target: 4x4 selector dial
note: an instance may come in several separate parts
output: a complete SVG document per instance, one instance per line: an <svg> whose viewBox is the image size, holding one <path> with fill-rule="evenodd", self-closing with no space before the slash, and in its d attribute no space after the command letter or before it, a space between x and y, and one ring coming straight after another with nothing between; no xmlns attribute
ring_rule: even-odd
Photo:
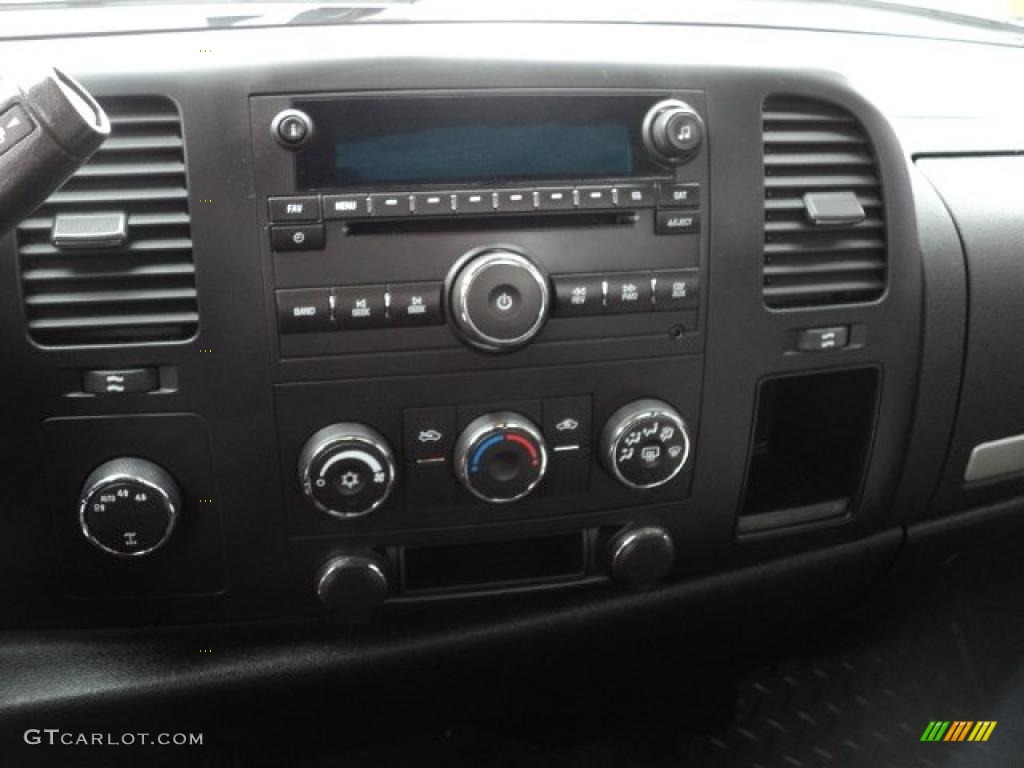
<svg viewBox="0 0 1024 768"><path fill-rule="evenodd" d="M550 291L547 278L540 268L525 256L507 247L494 247L472 252L457 265L449 278L451 315L456 328L467 342L478 348L493 352L513 349L528 343L541 331L548 317L550 306Z"/></svg>
<svg viewBox="0 0 1024 768"><path fill-rule="evenodd" d="M181 496L177 485L169 473L155 463L142 458L126 457L105 462L94 470L86 479L80 499L79 518L81 530L88 541L103 552L120 557L133 558L148 555L165 544L175 527L181 508Z"/></svg>
<svg viewBox="0 0 1024 768"><path fill-rule="evenodd" d="M645 489L661 486L673 479L684 468L690 453L690 439L685 423L676 410L666 403L653 399L642 399L623 406L612 414L601 433L601 459L611 474L622 483L630 488Z"/></svg>
<svg viewBox="0 0 1024 768"><path fill-rule="evenodd" d="M368 514L378 508L391 493L396 477L395 464L392 452L385 438L370 427L354 423L336 423L320 429L307 440L299 456L298 468L301 487L307 499L318 509L335 517L352 518Z"/></svg>
<svg viewBox="0 0 1024 768"><path fill-rule="evenodd" d="M497 412L480 416L469 423L455 444L455 468L458 479L476 497L490 503L507 503L523 498L534 490L546 473L548 460L546 446L539 430L529 419L513 412Z"/></svg>

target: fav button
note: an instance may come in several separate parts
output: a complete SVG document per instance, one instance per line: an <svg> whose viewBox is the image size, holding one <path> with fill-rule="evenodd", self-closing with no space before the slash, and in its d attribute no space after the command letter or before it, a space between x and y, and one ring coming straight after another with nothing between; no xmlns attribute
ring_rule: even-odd
<svg viewBox="0 0 1024 768"><path fill-rule="evenodd" d="M362 286L344 286L334 288L334 313L337 325L343 330L353 330L382 327L387 324L386 313L386 290L384 285L366 285Z"/></svg>
<svg viewBox="0 0 1024 768"><path fill-rule="evenodd" d="M299 221L317 221L320 217L319 197L314 196L294 196L290 197L271 197L268 201L270 220L276 222Z"/></svg>
<svg viewBox="0 0 1024 768"><path fill-rule="evenodd" d="M393 284L388 287L390 324L396 326L410 326L433 325L442 323L441 304L442 282L426 282L422 283Z"/></svg>

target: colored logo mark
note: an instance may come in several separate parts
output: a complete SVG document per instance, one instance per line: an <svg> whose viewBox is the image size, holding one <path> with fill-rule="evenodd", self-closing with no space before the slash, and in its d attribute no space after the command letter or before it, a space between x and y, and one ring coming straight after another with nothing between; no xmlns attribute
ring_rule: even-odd
<svg viewBox="0 0 1024 768"><path fill-rule="evenodd" d="M921 737L920 741L975 742L988 741L998 721L930 721Z"/></svg>

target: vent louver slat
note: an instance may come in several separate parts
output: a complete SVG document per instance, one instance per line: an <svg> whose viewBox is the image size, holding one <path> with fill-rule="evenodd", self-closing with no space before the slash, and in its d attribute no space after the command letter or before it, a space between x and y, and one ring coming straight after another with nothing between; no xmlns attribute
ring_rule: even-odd
<svg viewBox="0 0 1024 768"><path fill-rule="evenodd" d="M887 272L886 233L883 193L876 159L867 136L859 122L848 111L827 103L794 97L772 96L765 101L763 116L765 214L764 237L763 297L767 305L774 308L825 306L872 301L884 294ZM805 194L851 192L864 210L864 220L853 224L824 225L813 222L806 211Z"/></svg>
<svg viewBox="0 0 1024 768"><path fill-rule="evenodd" d="M110 118L113 132L93 158L16 230L27 323L31 337L42 345L83 345L139 343L189 339L197 332L198 318L185 160L180 115L172 101L158 97L128 97L100 100ZM128 237L122 246L62 249L52 245L52 231L57 214L124 213Z"/></svg>

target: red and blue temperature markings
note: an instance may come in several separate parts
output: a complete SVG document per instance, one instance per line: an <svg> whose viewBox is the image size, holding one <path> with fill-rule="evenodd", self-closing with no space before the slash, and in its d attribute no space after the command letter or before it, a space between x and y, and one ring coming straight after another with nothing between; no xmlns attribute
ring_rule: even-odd
<svg viewBox="0 0 1024 768"><path fill-rule="evenodd" d="M491 447L503 441L509 441L520 445L525 448L528 453L530 458L531 466L535 468L539 466L539 455L536 447L526 438L518 434L511 433L509 434L500 434L491 436L479 444L473 454L470 461L470 472L477 473L480 471L480 460L485 451Z"/></svg>

